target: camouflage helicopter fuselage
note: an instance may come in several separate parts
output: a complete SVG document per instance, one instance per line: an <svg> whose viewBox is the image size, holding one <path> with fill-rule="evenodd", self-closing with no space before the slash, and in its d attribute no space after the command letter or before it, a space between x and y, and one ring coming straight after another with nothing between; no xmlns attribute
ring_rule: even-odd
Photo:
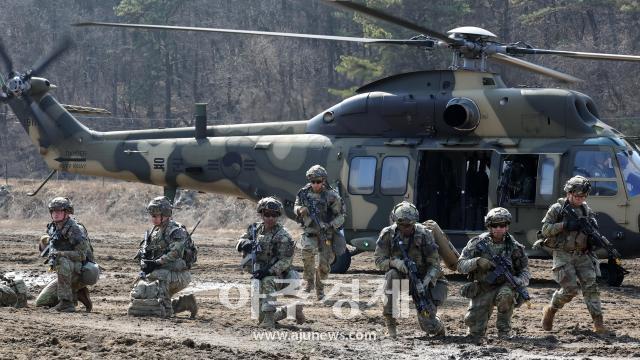
<svg viewBox="0 0 640 360"><path fill-rule="evenodd" d="M500 160L511 154L538 154L541 165L548 157L553 163L551 192L546 190L531 203L508 206L515 216L511 230L521 242L532 244L547 207L562 195L562 185L571 175L570 153L575 146L628 152L637 151L619 133L599 120L595 104L586 95L573 91L557 89L507 88L497 74L459 70L455 71L428 71L398 75L377 81L359 89L357 95L330 108L309 120L248 124L207 126L205 138L195 138L195 128L154 129L134 131L96 132L82 125L48 93L49 85L45 79L32 78L32 111L42 111L46 116L34 117L25 99L17 97L8 100L10 105L50 168L73 173L107 177L158 185L169 189L182 188L233 195L254 200L271 195L282 198L288 216L293 218L292 208L296 193L307 182L303 174L313 164L326 166L330 182L344 196L347 207L345 234L352 245L361 250L373 250L378 231L389 223L388 217L393 205L405 199L415 201L430 190L423 183L446 175L436 172L425 173L423 158L463 154L479 154L491 157L487 207L497 206ZM619 193L614 201L588 201L598 212L602 230L626 256L637 255L639 199L626 194L620 169L616 166ZM406 158L406 186L399 192L385 193L381 188L381 173L384 160L388 156ZM353 183L359 174L353 163L353 158L370 159L375 164L371 173L372 183L362 188ZM479 230L445 228L454 243L459 248ZM536 189L548 188L539 177Z"/></svg>

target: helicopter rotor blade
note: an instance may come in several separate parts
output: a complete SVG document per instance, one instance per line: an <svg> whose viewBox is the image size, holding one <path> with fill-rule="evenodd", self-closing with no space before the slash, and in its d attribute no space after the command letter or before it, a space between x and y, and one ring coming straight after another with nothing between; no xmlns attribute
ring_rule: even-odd
<svg viewBox="0 0 640 360"><path fill-rule="evenodd" d="M517 55L529 54L538 55L554 55L566 57L583 59L602 60L625 61L640 61L640 56L632 55L597 53L581 52L558 50L541 49L506 46L506 54Z"/></svg>
<svg viewBox="0 0 640 360"><path fill-rule="evenodd" d="M6 68L7 73L13 71L13 66L12 61L6 50L2 41L0 41L0 56L2 59Z"/></svg>
<svg viewBox="0 0 640 360"><path fill-rule="evenodd" d="M163 25L141 24L111 23L105 22L83 22L72 24L75 26L99 26L112 27L131 28L151 30L163 30L184 31L205 32L228 33L256 35L315 39L354 42L370 44L383 44L406 45L434 47L436 41L429 39L412 39L404 40L382 39L365 38L338 36L308 34L281 32L254 31L250 30L241 30L213 28L174 26Z"/></svg>
<svg viewBox="0 0 640 360"><path fill-rule="evenodd" d="M344 8L367 15L374 18L398 25L405 28L436 39L451 45L457 44L456 40L450 38L445 34L432 30L425 27L386 13L382 11L365 6L351 1L341 0L326 0L324 1L336 6Z"/></svg>
<svg viewBox="0 0 640 360"><path fill-rule="evenodd" d="M30 76L37 76L43 73L51 63L69 49L74 44L69 36L64 36L56 45L52 51L41 58L33 65L30 72Z"/></svg>
<svg viewBox="0 0 640 360"><path fill-rule="evenodd" d="M575 83L583 81L583 80L568 74L555 70L539 65L520 59L516 58L500 53L496 53L489 56L492 60L502 63L518 67L522 69L544 75L558 80L564 82L571 83Z"/></svg>

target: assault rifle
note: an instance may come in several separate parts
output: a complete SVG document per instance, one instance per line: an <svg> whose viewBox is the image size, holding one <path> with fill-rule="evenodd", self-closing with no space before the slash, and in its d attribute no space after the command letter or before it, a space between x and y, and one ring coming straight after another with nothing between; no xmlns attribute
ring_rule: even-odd
<svg viewBox="0 0 640 360"><path fill-rule="evenodd" d="M331 242L331 237L329 233L330 229L328 228L323 229L321 225L322 223L319 216L316 202L312 200L308 197L308 191L302 189L298 194L302 201L302 205L308 209L308 215L312 221L316 225L319 230L319 240L322 242L320 243L329 245ZM299 221L303 227L304 225L304 221L301 216Z"/></svg>
<svg viewBox="0 0 640 360"><path fill-rule="evenodd" d="M147 249L149 240L151 233L146 229L143 239L141 247L138 252L134 259L139 260L141 269L140 278L144 278L145 277L159 267L159 265L152 261L156 260L151 258L151 252Z"/></svg>
<svg viewBox="0 0 640 360"><path fill-rule="evenodd" d="M425 317L428 317L436 312L436 307L428 292L419 277L416 263L408 255L403 243L402 239L398 238L397 243L402 253L404 263L408 271L410 294L419 313Z"/></svg>
<svg viewBox="0 0 640 360"><path fill-rule="evenodd" d="M591 221L585 216L579 216L573 208L567 203L561 211L574 220L578 221L579 230L587 236L589 246L593 249L596 248L602 248L606 250L608 257L608 263L612 271L609 273L610 277L614 276L613 272L623 276L629 273L627 270L622 267L621 255L606 237L600 233Z"/></svg>
<svg viewBox="0 0 640 360"><path fill-rule="evenodd" d="M49 236L49 240L47 246L43 250L40 255L40 256L44 258L48 258L44 261L44 264L48 264L52 269L55 265L57 256L57 252L56 248L57 244L60 240L61 234L59 230L57 230L54 223L48 224L47 233Z"/></svg>
<svg viewBox="0 0 640 360"><path fill-rule="evenodd" d="M527 288L516 283L515 278L510 269L512 264L511 260L495 253L485 241L482 241L477 244L477 249L490 255L496 267L492 272L487 275L486 280L488 283L493 285L498 283L500 278L504 278L519 295L526 304L530 307L530 297Z"/></svg>

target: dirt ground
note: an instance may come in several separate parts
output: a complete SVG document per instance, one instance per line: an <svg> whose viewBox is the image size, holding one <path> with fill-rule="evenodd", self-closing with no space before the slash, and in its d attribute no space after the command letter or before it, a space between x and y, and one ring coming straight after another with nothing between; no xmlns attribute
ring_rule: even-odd
<svg viewBox="0 0 640 360"><path fill-rule="evenodd" d="M509 340L497 339L494 314L486 339L480 344L470 342L464 336L466 330L462 321L468 301L457 294L464 280L461 276L449 275L449 299L438 312L448 328L445 339L428 338L421 333L415 315L400 319L399 340L385 338L380 301L374 301L383 273L374 270L371 253L355 256L348 274L330 276L334 280L350 286L359 285L358 311L350 313L346 307L331 306L338 300L352 298L343 291L325 304L311 300L305 307L307 323L297 326L293 320L283 320L275 332L266 333L256 326L256 321L251 319L247 293L249 276L241 273L238 266L239 258L233 247L242 229L222 231L203 228L193 237L199 246L199 261L192 273L194 282L185 292L195 292L200 306L198 317L191 321L185 312L172 319L136 318L126 315L130 288L138 269L132 258L140 238L139 229L113 231L106 227L90 229L98 261L106 270L98 284L90 290L95 310L91 313L57 314L33 305L35 297L51 277L35 250L42 223L19 223L2 220L0 224L4 230L0 236L0 271L14 271L26 279L31 295L27 309L0 308L0 359L68 358L79 359L96 358L119 359L123 358L262 359L317 359L321 358L392 359L428 357L437 359L504 358L570 358L587 359L610 358L640 358L640 260L629 260L624 263L631 272L620 288L601 287L606 324L616 330L616 337L602 339L591 332L591 321L580 295L558 314L554 331L547 333L540 330L541 309L556 288L550 277L550 260L532 260L531 308L523 307L516 310L512 323L517 336ZM294 265L301 267L298 253ZM291 302L292 298L280 298L283 303ZM333 315L338 309L346 317ZM264 339L269 333L277 338Z"/></svg>

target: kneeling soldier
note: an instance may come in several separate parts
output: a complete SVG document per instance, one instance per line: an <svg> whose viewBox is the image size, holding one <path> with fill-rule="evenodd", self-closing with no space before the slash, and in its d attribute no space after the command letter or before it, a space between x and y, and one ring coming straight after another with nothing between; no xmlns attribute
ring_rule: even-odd
<svg viewBox="0 0 640 360"><path fill-rule="evenodd" d="M299 276L296 271L292 269L292 261L295 247L292 238L287 230L278 221L283 212L283 207L280 201L272 197L265 197L258 202L257 211L262 220L249 226L246 233L242 235L237 244L236 250L243 253L244 258L241 264L246 271L252 273L252 281L259 281L259 293L262 297L259 303L259 326L266 328L275 328L275 323L287 317L286 307L278 308L273 304L276 300L274 294L284 286L292 286L296 288L300 284ZM302 305L297 304L295 311L295 316L297 324L302 324L305 320L302 310Z"/></svg>
<svg viewBox="0 0 640 360"><path fill-rule="evenodd" d="M528 258L524 251L524 246L517 242L508 232L509 224L513 218L507 209L499 207L490 210L485 217L484 224L489 231L471 239L463 250L458 262L458 272L469 275L469 280L473 281L462 286L461 295L471 299L464 321L468 328L468 336L483 337L494 306L498 307L496 325L499 337L511 337L511 320L514 308L526 301L507 280L503 274L494 281L490 280L496 265L493 260L493 255L501 256L509 266L508 270L513 277L516 287L520 288L528 286L530 275L528 267Z"/></svg>
<svg viewBox="0 0 640 360"><path fill-rule="evenodd" d="M412 295L418 314L419 325L425 332L439 336L445 336L445 327L436 315L437 307L443 304L446 299L448 286L440 266L440 258L437 245L430 230L418 223L419 213L415 206L408 202L402 202L394 207L391 218L395 223L382 230L377 241L374 255L376 266L381 270L386 271L385 280L386 301L383 308L383 312L389 336L395 338L397 334L397 321L393 316L393 283L409 277ZM415 285L410 282L412 277L417 280ZM422 305L431 310L421 309ZM412 268L417 272L412 274ZM416 296L421 298L416 302Z"/></svg>
<svg viewBox="0 0 640 360"><path fill-rule="evenodd" d="M73 204L68 198L56 197L49 202L48 206L52 222L47 225L47 235L41 238L40 250L44 251L43 256L48 256L47 262L50 267L50 271L56 271L57 277L53 280L41 291L36 300L36 306L46 306L50 307L55 305L54 309L60 312L75 312L75 302L80 301L85 307L87 312L92 311L92 306L87 285L96 284L99 271L94 262L93 249L87 235L86 229L71 216L74 212ZM96 271L92 279L85 279L84 272L85 265L93 265L92 269Z"/></svg>
<svg viewBox="0 0 640 360"><path fill-rule="evenodd" d="M186 288L191 281L190 266L185 260L186 253L190 236L185 227L172 219L173 206L167 197L161 196L153 199L146 207L153 225L152 229L146 232L137 257L140 261L143 276L149 283L141 282L135 286L132 295L133 299L128 311L130 315L144 316L151 315L170 317L179 312L189 311L192 319L197 315L198 308L194 294L183 295L172 300L173 295ZM162 311L149 311L143 303L144 298L155 301L160 303Z"/></svg>

